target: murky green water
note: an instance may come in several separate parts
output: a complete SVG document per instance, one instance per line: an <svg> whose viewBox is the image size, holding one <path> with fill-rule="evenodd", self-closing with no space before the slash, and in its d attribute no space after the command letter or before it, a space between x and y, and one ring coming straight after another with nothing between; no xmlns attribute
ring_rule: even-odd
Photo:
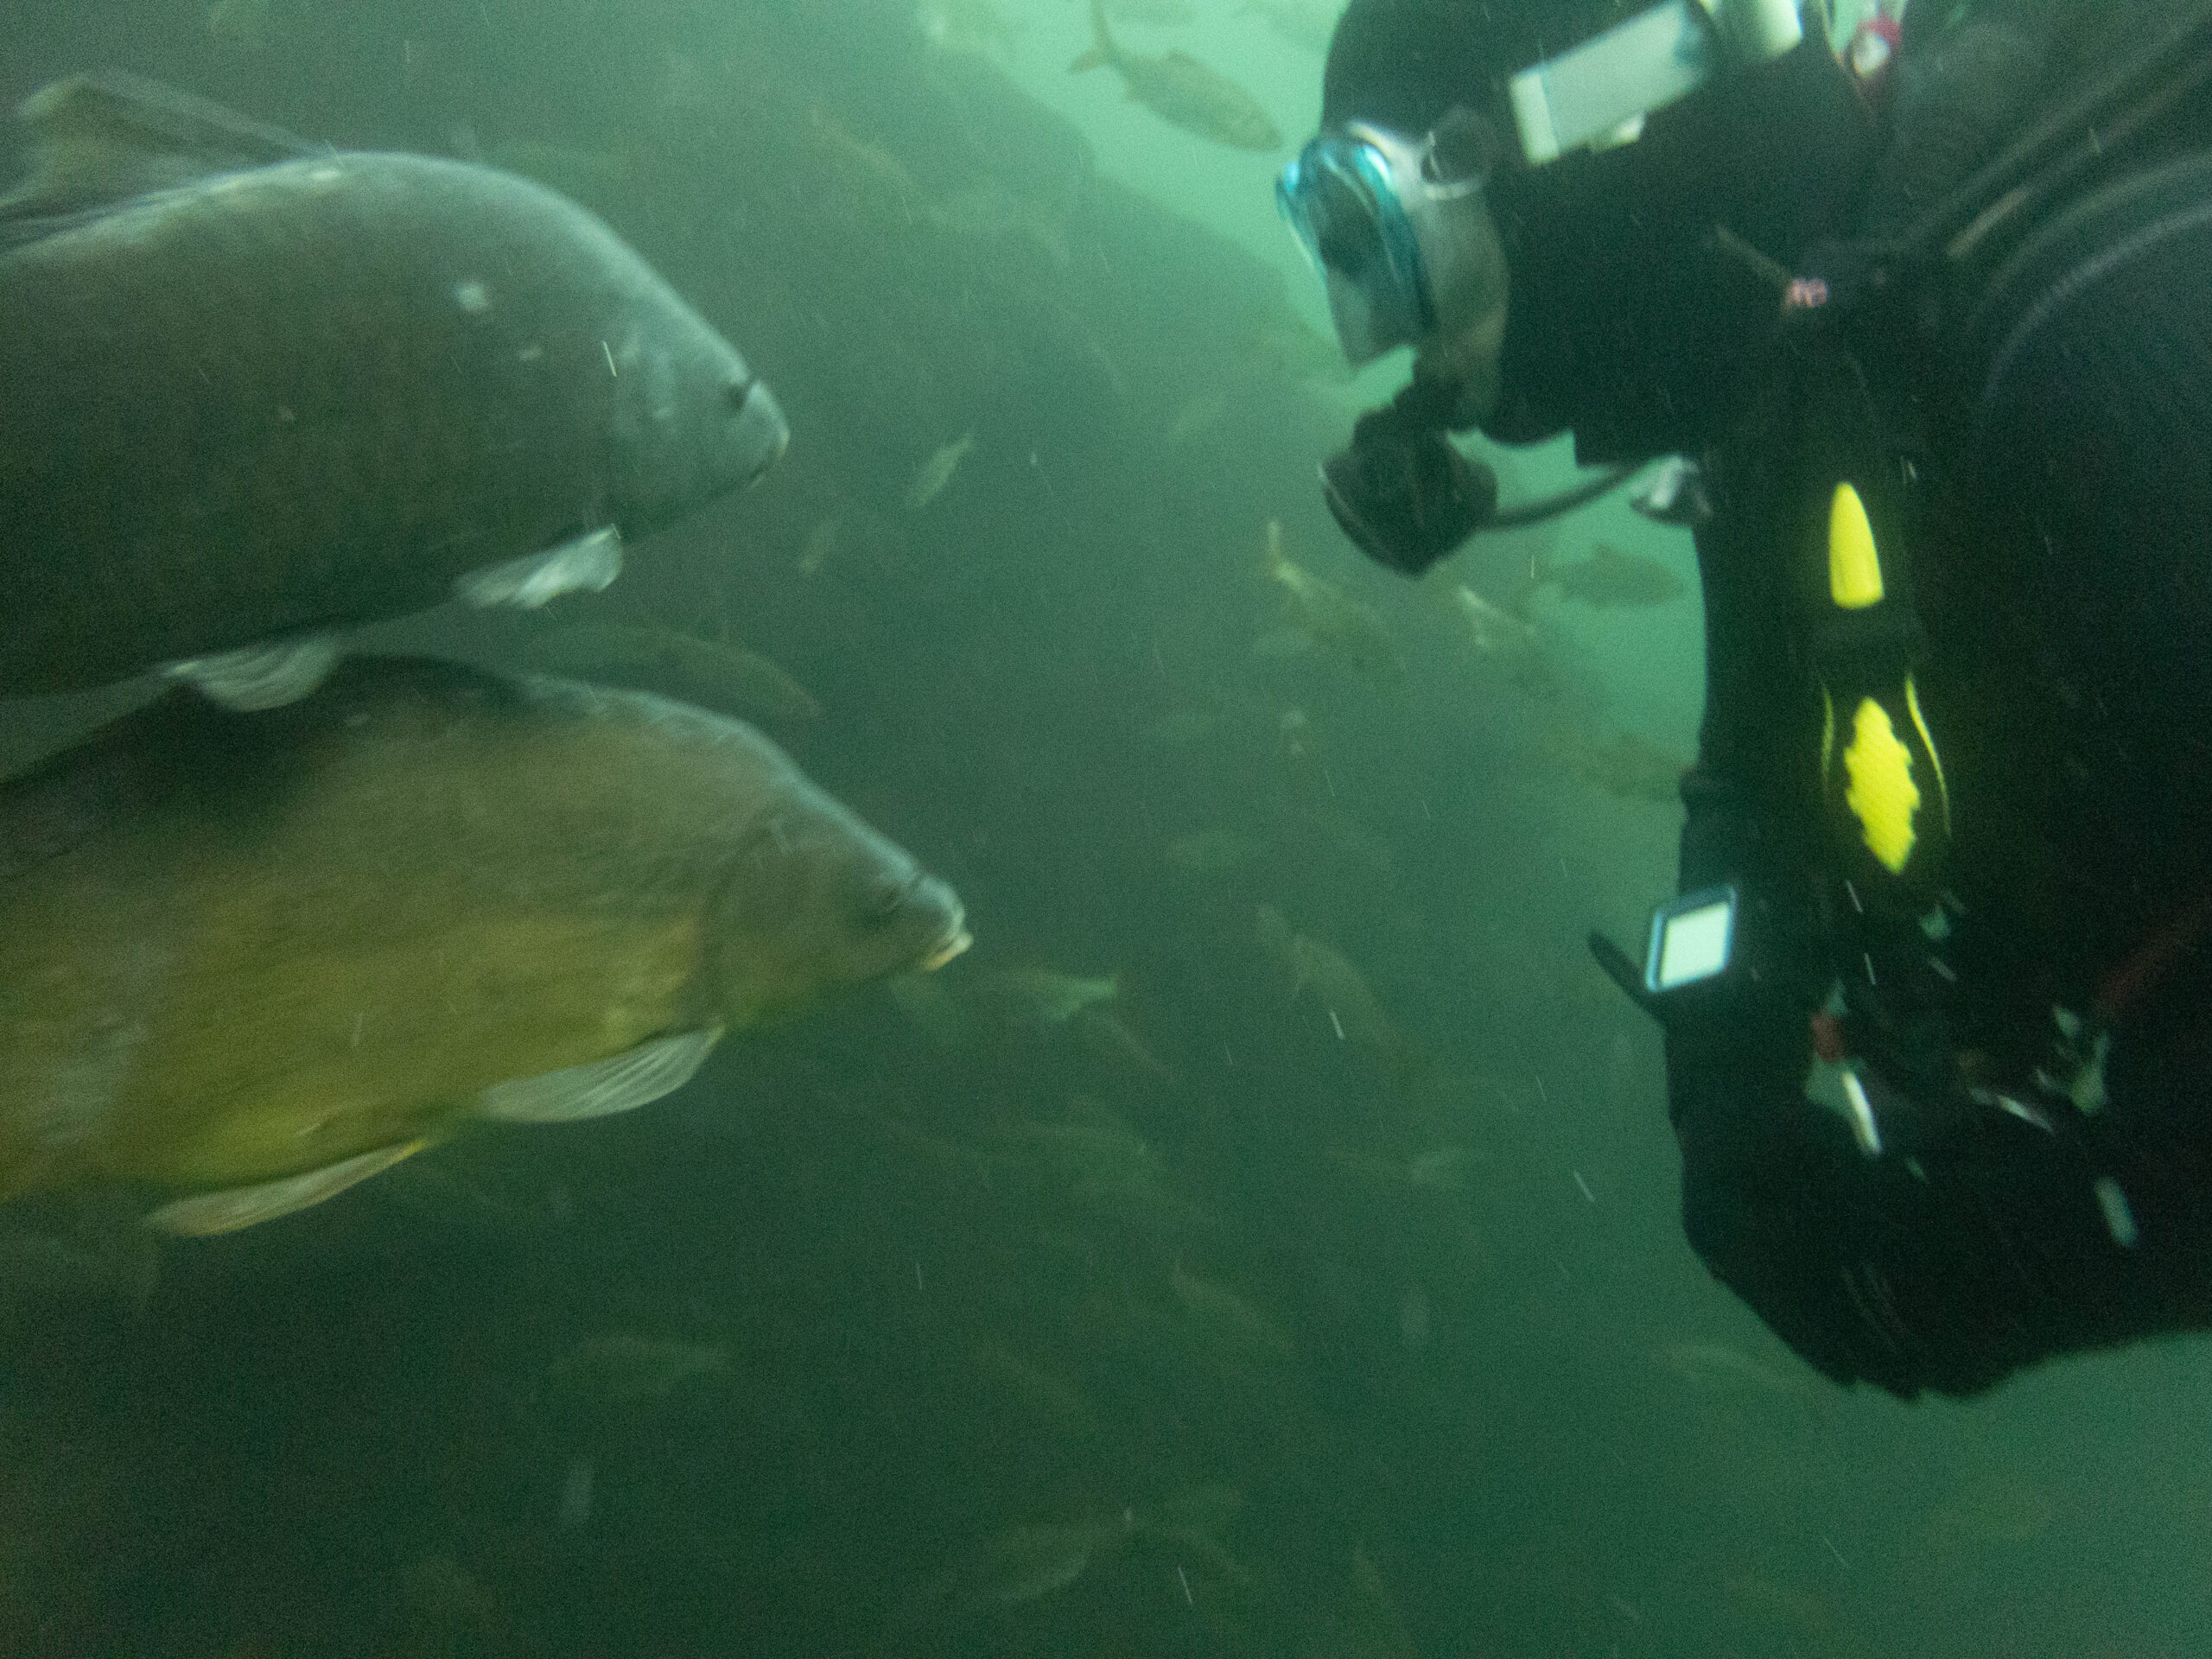
<svg viewBox="0 0 2212 1659"><path fill-rule="evenodd" d="M2207 1650L2205 1356L2184 1344L2043 1368L1970 1408L1844 1395L1816 1378L1705 1275L1679 1235L1656 1035L1583 955L1591 925L1627 938L1672 878L1678 813L1665 785L1694 735L1699 633L1688 543L1605 502L1542 532L1491 538L1419 585L1364 568L1329 524L1313 474L1368 386L1345 386L1268 198L1274 157L1207 148L1067 65L1089 34L1073 0L944 0L923 21L890 2L26 0L0 15L6 93L117 62L335 144L477 156L533 175L599 211L748 357L790 413L792 448L766 481L636 547L617 586L531 620L438 616L390 627L378 642L524 665L556 627L658 628L722 648L631 664L658 689L755 717L824 785L960 889L977 943L940 975L723 1045L679 1094L625 1117L460 1136L322 1206L78 1286L0 1276L0 1652L43 1656L601 1655L2178 1656ZM1186 49L1239 79L1294 142L1311 128L1320 69L1292 1L1196 0L1189 25L1121 24L1131 47ZM1692 587L1604 610L1544 577L1605 543ZM11 761L83 729L73 703L0 713ZM1459 586L1529 618L1525 642L1478 638ZM1566 468L1554 453L1500 459L1510 493L1549 486ZM1319 607L1268 561L1271 519L1283 558L1334 591Z"/></svg>

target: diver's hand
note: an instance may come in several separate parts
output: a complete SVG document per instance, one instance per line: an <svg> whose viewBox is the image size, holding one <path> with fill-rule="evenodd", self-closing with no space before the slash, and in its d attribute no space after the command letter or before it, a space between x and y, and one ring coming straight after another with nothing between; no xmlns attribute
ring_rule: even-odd
<svg viewBox="0 0 2212 1659"><path fill-rule="evenodd" d="M1326 505L1345 534L1376 562L1408 575L1418 575L1463 543L1496 509L1498 486L1492 470L1460 454L1421 405L1425 400L1402 396L1393 405L1369 411L1357 421L1350 444L1321 465Z"/></svg>

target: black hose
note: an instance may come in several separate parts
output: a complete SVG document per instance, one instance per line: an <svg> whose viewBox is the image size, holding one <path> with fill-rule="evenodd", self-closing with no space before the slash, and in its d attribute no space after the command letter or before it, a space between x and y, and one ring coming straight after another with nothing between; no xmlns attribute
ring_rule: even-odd
<svg viewBox="0 0 2212 1659"><path fill-rule="evenodd" d="M1555 493L1495 511L1478 527L1477 533L1522 528L1567 512L1616 489L1640 470L1640 463L1612 467L1599 475Z"/></svg>

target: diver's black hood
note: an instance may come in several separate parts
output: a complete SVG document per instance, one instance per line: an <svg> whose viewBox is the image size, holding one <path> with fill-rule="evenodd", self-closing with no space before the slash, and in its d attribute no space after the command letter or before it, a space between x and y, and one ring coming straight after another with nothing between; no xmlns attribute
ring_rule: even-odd
<svg viewBox="0 0 2212 1659"><path fill-rule="evenodd" d="M1783 59L1729 78L1650 118L1639 142L1497 175L1488 192L1507 253L1511 283L1499 401L1482 429L1500 442L1532 442L1573 429L1582 461L1627 461L1702 448L1724 428L1772 329L1781 296L1739 259L1713 250L1713 231L1721 226L1786 267L1816 242L1844 233L1878 149L1875 124L1847 73L1815 32ZM1353 0L1332 47L1325 92L1325 121L1366 118L1404 130L1423 130L1455 103L1469 103L1503 122L1502 79L1540 54L1517 55L1529 29L1524 6L1497 5L1515 53L1485 51L1455 79L1434 47L1415 48L1421 16L1434 21L1440 40L1463 41L1489 9L1474 0ZM1402 79L1384 73L1382 46L1394 42L1410 55ZM1560 25L1553 9L1554 50L1582 38ZM1601 22L1637 9L1597 3Z"/></svg>
<svg viewBox="0 0 2212 1659"><path fill-rule="evenodd" d="M1425 130L1455 104L1503 113L1510 76L1633 15L1652 0L1352 0L1336 25L1325 69L1321 120L1325 129L1357 118L1408 134Z"/></svg>

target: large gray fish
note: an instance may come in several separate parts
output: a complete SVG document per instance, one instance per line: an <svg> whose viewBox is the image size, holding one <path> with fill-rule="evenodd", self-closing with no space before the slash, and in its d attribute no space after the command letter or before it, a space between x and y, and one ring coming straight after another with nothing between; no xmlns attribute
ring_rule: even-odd
<svg viewBox="0 0 2212 1659"><path fill-rule="evenodd" d="M566 199L509 173L423 156L321 151L199 100L123 76L58 82L22 105L34 151L28 181L0 203L0 695L83 687L172 663L238 707L271 705L310 690L336 653L310 636L463 597L477 604L535 605L562 591L604 586L620 568L621 545L759 476L783 452L788 431L774 400L735 351L603 224Z"/></svg>
<svg viewBox="0 0 2212 1659"><path fill-rule="evenodd" d="M1122 76L1129 97L1178 127L1228 148L1271 152L1282 147L1281 135L1259 102L1235 82L1179 50L1152 57L1128 53L1120 47L1109 31L1103 0L1090 0L1094 44L1070 66L1073 72L1110 67Z"/></svg>
<svg viewBox="0 0 2212 1659"><path fill-rule="evenodd" d="M954 893L812 784L752 728L652 696L552 680L515 681L419 658L345 662L314 697L246 716L180 690L0 791L0 1196L122 1188L151 1194L153 1224L175 1233L221 1232L315 1204L475 1120L556 1122L629 1109L680 1086L718 1040L879 977L942 963L968 943Z"/></svg>

